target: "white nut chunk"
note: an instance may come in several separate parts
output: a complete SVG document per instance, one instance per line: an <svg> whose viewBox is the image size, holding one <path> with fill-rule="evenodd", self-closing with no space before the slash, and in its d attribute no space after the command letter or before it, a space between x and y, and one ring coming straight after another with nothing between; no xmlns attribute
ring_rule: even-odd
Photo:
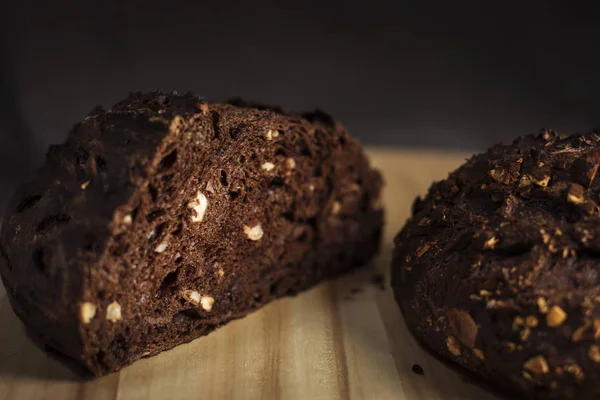
<svg viewBox="0 0 600 400"><path fill-rule="evenodd" d="M279 131L277 130L273 130L269 129L266 133L266 139L270 141L271 140L275 137L279 136Z"/></svg>
<svg viewBox="0 0 600 400"><path fill-rule="evenodd" d="M167 240L165 239L156 247L154 251L157 253L162 253L167 249L169 244Z"/></svg>
<svg viewBox="0 0 600 400"><path fill-rule="evenodd" d="M207 209L208 204L208 200L204 194L198 191L195 199L189 202L187 206L192 212L191 218L191 222L196 223L202 222Z"/></svg>
<svg viewBox="0 0 600 400"><path fill-rule="evenodd" d="M252 227L246 225L245 224L243 228L247 238L253 241L257 241L261 239L262 238L264 233L260 223Z"/></svg>
<svg viewBox="0 0 600 400"><path fill-rule="evenodd" d="M294 159L292 158L287 158L285 162L286 167L291 170L292 168L293 170L296 166L296 163Z"/></svg>
<svg viewBox="0 0 600 400"><path fill-rule="evenodd" d="M264 162L266 163L262 164L261 168L266 171L270 171L274 169L275 167L275 165L273 163L269 162Z"/></svg>
<svg viewBox="0 0 600 400"><path fill-rule="evenodd" d="M215 192L215 190L213 186L211 181L207 181L209 182L206 185L206 191L209 193L214 194Z"/></svg>
<svg viewBox="0 0 600 400"><path fill-rule="evenodd" d="M215 301L213 297L207 296L202 296L200 300L201 305L204 310L208 312L210 312L212 309L213 305Z"/></svg>
<svg viewBox="0 0 600 400"><path fill-rule="evenodd" d="M199 292L192 290L185 290L182 294L185 300L186 300L195 305L196 305L200 304L202 296L201 296Z"/></svg>
<svg viewBox="0 0 600 400"><path fill-rule="evenodd" d="M114 301L112 303L108 305L106 312L106 319L114 323L121 320L122 319L121 308L120 304L118 302Z"/></svg>
<svg viewBox="0 0 600 400"><path fill-rule="evenodd" d="M96 314L97 308L95 305L89 302L85 302L81 304L80 309L80 315L81 321L85 324L89 324Z"/></svg>

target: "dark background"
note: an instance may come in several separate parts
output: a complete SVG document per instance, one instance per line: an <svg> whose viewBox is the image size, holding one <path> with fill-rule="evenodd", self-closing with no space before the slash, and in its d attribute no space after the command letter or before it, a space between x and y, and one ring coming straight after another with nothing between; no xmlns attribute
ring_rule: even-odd
<svg viewBox="0 0 600 400"><path fill-rule="evenodd" d="M238 96L299 110L320 107L342 120L350 132L369 145L448 148L472 152L548 126L564 133L600 128L600 5L596 2L540 1L374 1L254 0L246 1L14 1L0 0L0 205L12 187L40 163L49 144L63 141L71 125L99 104L108 107L134 90L193 91L212 101Z"/></svg>

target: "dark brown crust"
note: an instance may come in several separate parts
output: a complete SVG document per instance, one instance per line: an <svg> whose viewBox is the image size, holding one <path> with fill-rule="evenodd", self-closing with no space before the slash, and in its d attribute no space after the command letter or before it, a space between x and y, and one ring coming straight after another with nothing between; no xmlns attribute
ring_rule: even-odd
<svg viewBox="0 0 600 400"><path fill-rule="evenodd" d="M392 272L392 283L396 298L413 333L426 345L438 353L502 388L542 398L597 398L600 394L600 306L599 264L600 246L600 221L597 202L600 191L600 135L593 133L561 137L545 129L540 135L521 137L509 146L495 146L486 153L474 156L446 179L433 185L424 200L415 200L412 217L396 238Z"/></svg>
<svg viewBox="0 0 600 400"><path fill-rule="evenodd" d="M95 109L88 118L76 125L64 145L51 147L45 165L17 192L9 206L0 235L0 271L15 312L44 342L82 364L96 375L115 371L143 356L151 355L205 334L232 319L240 317L276 298L293 294L366 263L379 247L383 212L376 206L381 186L381 176L371 168L359 144L338 123L318 112L304 117L268 108L255 108L246 104L207 104L192 95L136 94L107 111ZM191 208L199 192L209 204L201 222L192 220L199 214ZM251 238L246 229L260 225L263 236Z"/></svg>

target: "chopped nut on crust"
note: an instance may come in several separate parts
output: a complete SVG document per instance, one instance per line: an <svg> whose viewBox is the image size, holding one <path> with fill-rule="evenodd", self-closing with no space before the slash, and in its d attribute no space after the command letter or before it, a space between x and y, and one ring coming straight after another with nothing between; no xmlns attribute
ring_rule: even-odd
<svg viewBox="0 0 600 400"><path fill-rule="evenodd" d="M574 204L580 204L585 202L585 191L584 187L578 184L571 184L568 190L567 195L567 201Z"/></svg>
<svg viewBox="0 0 600 400"><path fill-rule="evenodd" d="M523 175L519 183L519 188L523 189L528 187L531 186L532 182L529 176L527 175Z"/></svg>
<svg viewBox="0 0 600 400"><path fill-rule="evenodd" d="M600 363L600 348L598 345L594 344L592 344L589 349L588 351L588 355L590 359L596 363Z"/></svg>
<svg viewBox="0 0 600 400"><path fill-rule="evenodd" d="M122 222L126 225L131 225L133 221L132 216L129 214L128 214L123 217Z"/></svg>
<svg viewBox="0 0 600 400"><path fill-rule="evenodd" d="M489 171L489 175L495 180L500 183L504 183L507 176L507 172L502 168L496 168Z"/></svg>
<svg viewBox="0 0 600 400"><path fill-rule="evenodd" d="M159 116L153 116L149 118L150 123L151 122L158 122L163 124L164 125L168 125L169 123L169 122L166 118ZM160 114L160 111L159 112Z"/></svg>
<svg viewBox="0 0 600 400"><path fill-rule="evenodd" d="M451 308L447 310L447 316L452 330L460 342L461 342L466 346L470 348L474 348L478 333L478 326L467 311Z"/></svg>
<svg viewBox="0 0 600 400"><path fill-rule="evenodd" d="M548 311L549 310L547 302L545 298L541 297L540 296L537 300L537 304L539 309L542 314L546 314Z"/></svg>
<svg viewBox="0 0 600 400"><path fill-rule="evenodd" d="M421 257L426 253L428 252L431 247L431 244L429 243L425 243L424 245L417 249L416 253L417 257Z"/></svg>
<svg viewBox="0 0 600 400"><path fill-rule="evenodd" d="M542 240L544 244L548 244L550 242L551 238L550 234L547 233L545 229L540 229L540 233L542 237Z"/></svg>
<svg viewBox="0 0 600 400"><path fill-rule="evenodd" d="M579 342L585 339L586 331L590 328L590 324L588 323L578 328L572 333L571 337L571 341L575 343Z"/></svg>
<svg viewBox="0 0 600 400"><path fill-rule="evenodd" d="M539 322L539 321L536 316L530 315L525 318L525 325L530 328L535 328L538 326Z"/></svg>
<svg viewBox="0 0 600 400"><path fill-rule="evenodd" d="M540 177L530 176L531 181L537 185L543 188L545 188L547 187L549 183L551 178L549 175L545 175Z"/></svg>
<svg viewBox="0 0 600 400"><path fill-rule="evenodd" d="M513 321L512 327L513 331L517 331L525 324L524 319L520 316L516 316Z"/></svg>
<svg viewBox="0 0 600 400"><path fill-rule="evenodd" d="M509 309L518 310L518 306L516 306L512 300L501 300L489 299L486 304L486 308L491 309Z"/></svg>
<svg viewBox="0 0 600 400"><path fill-rule="evenodd" d="M431 223L431 219L427 217L423 217L418 223L417 225L420 226L429 226Z"/></svg>
<svg viewBox="0 0 600 400"><path fill-rule="evenodd" d="M594 334L594 339L600 339L600 320L596 319L593 320Z"/></svg>
<svg viewBox="0 0 600 400"><path fill-rule="evenodd" d="M451 354L452 354L457 357L461 355L461 350L459 345L456 339L452 336L448 336L446 339L446 343L447 347Z"/></svg>
<svg viewBox="0 0 600 400"><path fill-rule="evenodd" d="M547 325L550 327L557 327L561 325L567 319L567 315L561 307L555 305L550 308L546 317Z"/></svg>
<svg viewBox="0 0 600 400"><path fill-rule="evenodd" d="M499 241L500 240L495 237L491 237L491 238L487 240L484 244L484 249L494 249L496 245Z"/></svg>
<svg viewBox="0 0 600 400"><path fill-rule="evenodd" d="M538 355L533 357L529 359L524 363L523 368L537 376L546 374L550 371L547 363L545 359L542 355Z"/></svg>
<svg viewBox="0 0 600 400"><path fill-rule="evenodd" d="M579 365L575 364L569 364L564 367L564 370L574 376L577 381L582 381L585 377L585 375L582 369Z"/></svg>
<svg viewBox="0 0 600 400"><path fill-rule="evenodd" d="M475 348L474 350L473 348L473 352L476 357L483 361L484 359L485 361L485 355L483 351L479 349Z"/></svg>
<svg viewBox="0 0 600 400"><path fill-rule="evenodd" d="M530 328L526 327L524 327L520 332L520 337L523 342L525 342L529 339L531 332Z"/></svg>
<svg viewBox="0 0 600 400"><path fill-rule="evenodd" d="M516 345L515 343L507 341L508 342L504 342L504 344L507 348L511 352L515 350L517 346Z"/></svg>

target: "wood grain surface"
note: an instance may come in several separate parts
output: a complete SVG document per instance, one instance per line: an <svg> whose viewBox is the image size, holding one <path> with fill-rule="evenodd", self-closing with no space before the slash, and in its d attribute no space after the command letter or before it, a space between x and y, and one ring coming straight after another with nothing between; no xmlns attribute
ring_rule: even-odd
<svg viewBox="0 0 600 400"><path fill-rule="evenodd" d="M474 385L420 348L407 330L387 284L393 237L408 216L413 199L424 192L432 181L441 179L464 160L464 155L417 151L397 151L370 149L373 163L383 171L385 180L384 203L386 210L386 225L382 251L371 266L334 282L328 282L296 297L279 300L245 318L233 322L209 335L151 358L141 360L120 372L93 381L84 381L68 368L33 344L9 306L4 289L0 285L0 400L77 399L102 400L125 399L380 399L463 399L494 400L495 396ZM384 290L371 281L376 269L386 276L386 286ZM421 375L411 372L413 364L419 364L426 374Z"/></svg>

